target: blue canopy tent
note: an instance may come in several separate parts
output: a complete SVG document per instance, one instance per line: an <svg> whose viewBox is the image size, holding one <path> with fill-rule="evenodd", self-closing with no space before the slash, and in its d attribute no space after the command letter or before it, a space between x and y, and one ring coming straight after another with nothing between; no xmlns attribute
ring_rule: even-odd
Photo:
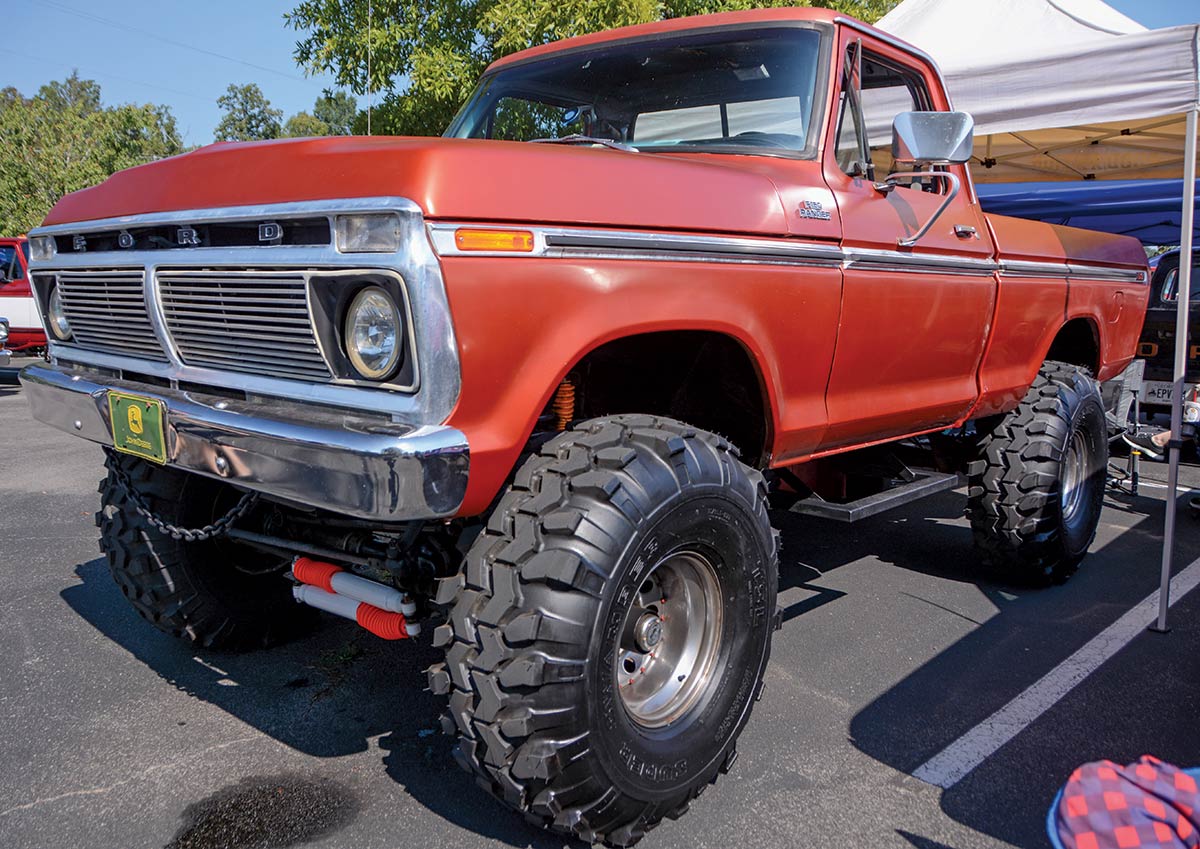
<svg viewBox="0 0 1200 849"><path fill-rule="evenodd" d="M1112 233L1132 236L1149 245L1175 245L1180 243L1183 189L1183 180L1129 180L1118 181L1001 183L981 184L976 187L982 208L988 212ZM1200 242L1200 228L1193 226L1194 242Z"/></svg>

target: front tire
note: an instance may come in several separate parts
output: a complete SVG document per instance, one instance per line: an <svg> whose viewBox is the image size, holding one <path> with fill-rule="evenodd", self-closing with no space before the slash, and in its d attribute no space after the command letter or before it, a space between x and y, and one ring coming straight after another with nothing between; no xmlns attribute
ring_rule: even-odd
<svg viewBox="0 0 1200 849"><path fill-rule="evenodd" d="M735 758L735 744L761 686L775 617L777 538L768 521L763 476L741 464L727 441L666 418L616 416L586 422L550 441L522 467L467 556L463 574L442 582L438 602L453 603L449 622L435 631L435 644L447 646L446 661L429 669L432 690L450 695L446 729L458 737L457 758L487 789L536 823L591 841L628 846L667 816L677 817Z"/></svg>
<svg viewBox="0 0 1200 849"><path fill-rule="evenodd" d="M280 577L287 563L272 564L271 557L225 539L190 542L176 540L156 529L135 508L115 472L121 468L153 511L180 525L205 525L227 510L241 493L211 480L107 451L106 458L107 477L100 483L101 509L94 517L100 532L100 547L115 581L139 615L163 631L200 647L226 651L246 651L268 646L313 629L316 618L313 611L293 601L289 582Z"/></svg>
<svg viewBox="0 0 1200 849"><path fill-rule="evenodd" d="M1017 409L982 426L975 459L968 464L969 492L968 512L976 545L989 564L1011 577L1030 583L1062 582L1073 574L1095 536L1102 506L1108 457L1106 422L1098 384L1082 367L1047 360Z"/></svg>

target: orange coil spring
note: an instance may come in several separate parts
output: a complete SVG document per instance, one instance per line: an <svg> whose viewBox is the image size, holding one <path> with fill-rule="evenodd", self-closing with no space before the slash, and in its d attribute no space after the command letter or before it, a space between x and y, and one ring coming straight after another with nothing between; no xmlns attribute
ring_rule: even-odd
<svg viewBox="0 0 1200 849"><path fill-rule="evenodd" d="M575 417L575 384L568 378L562 381L557 388L552 403L552 409L557 418L556 425L558 431L563 431Z"/></svg>

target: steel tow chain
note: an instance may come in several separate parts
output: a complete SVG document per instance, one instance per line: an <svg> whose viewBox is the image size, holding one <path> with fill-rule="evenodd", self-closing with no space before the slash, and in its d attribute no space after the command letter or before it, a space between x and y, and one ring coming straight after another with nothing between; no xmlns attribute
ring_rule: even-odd
<svg viewBox="0 0 1200 849"><path fill-rule="evenodd" d="M197 542L224 535L232 525L252 509L258 501L259 496L258 492L247 492L241 498L229 511L215 521L200 528L184 528L165 521L155 514L136 490L127 473L119 465L113 464L112 470L117 481L125 491L137 512L158 530L176 540L191 542Z"/></svg>

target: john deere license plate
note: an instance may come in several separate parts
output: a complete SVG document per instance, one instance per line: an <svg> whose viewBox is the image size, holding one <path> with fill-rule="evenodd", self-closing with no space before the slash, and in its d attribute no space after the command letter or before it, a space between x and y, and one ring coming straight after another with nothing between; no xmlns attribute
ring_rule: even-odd
<svg viewBox="0 0 1200 849"><path fill-rule="evenodd" d="M162 401L111 390L107 393L114 445L117 451L137 456L161 464L166 462L166 452L164 430L164 409Z"/></svg>

